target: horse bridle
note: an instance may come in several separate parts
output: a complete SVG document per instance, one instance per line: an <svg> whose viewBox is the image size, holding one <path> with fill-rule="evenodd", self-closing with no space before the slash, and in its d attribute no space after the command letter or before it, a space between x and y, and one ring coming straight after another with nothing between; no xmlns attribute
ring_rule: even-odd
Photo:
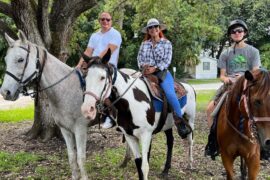
<svg viewBox="0 0 270 180"><path fill-rule="evenodd" d="M109 66L110 65L106 65L105 69L106 73L105 84L102 91L101 92L100 96L99 96L94 93L90 91L86 91L85 90L84 95L89 95L95 98L96 102L96 108L98 113L101 114L105 114L104 112L107 108L106 109L104 105L104 101L109 95L109 91L112 87L115 82L116 77L117 75L116 70L114 73L110 71ZM114 76L113 78L109 75L112 74L114 74ZM114 70L116 69L113 65Z"/></svg>
<svg viewBox="0 0 270 180"><path fill-rule="evenodd" d="M135 82L140 76L137 76L133 81L122 94L117 97L110 105L105 107L104 105L104 101L108 94L109 88L107 90L105 94L106 95L103 95L104 98L100 98L94 93L90 91L86 91L85 90L84 95L89 95L95 98L96 100L96 106L97 112L101 114L105 114L104 112L108 109L115 105L126 93L132 86ZM116 80L117 76L117 68L113 65L112 64L113 70L114 71L110 71L109 68L110 65L106 65L106 73L110 80L111 80L109 84L110 88L113 86ZM100 97L102 97L102 95L105 91L107 84L105 84L105 85L102 92ZM114 75L113 78L109 74ZM133 73L134 74L138 72Z"/></svg>
<svg viewBox="0 0 270 180"><path fill-rule="evenodd" d="M244 108L247 115L249 121L249 125L251 134L251 138L243 134L241 134L247 137L244 139L248 139L251 143L256 143L256 139L258 139L258 136L256 123L259 122L270 122L270 117L259 117L253 116L253 115L250 110L250 100L249 102L250 96L250 87L254 86L254 83L250 85L246 85L248 84L248 80L245 79L243 87L243 90L239 104L239 107L241 103L243 100L244 106ZM240 110L240 107L239 108Z"/></svg>
<svg viewBox="0 0 270 180"><path fill-rule="evenodd" d="M44 60L42 66L41 66L39 58L39 50L37 46L36 47L37 52L36 59L36 70L24 80L23 81L25 73L27 66L29 62L30 49L30 45L28 43L28 47L26 48L23 46L17 46L20 48L26 51L27 53L25 60L25 62L23 70L20 78L19 78L10 72L9 71L5 71L5 75L6 74L10 76L16 81L18 82L20 86L19 87L17 91L20 92L22 91L24 95L29 95L26 89L26 86L36 79L38 83L42 75L43 69L44 68L47 57L47 52L48 51L44 50Z"/></svg>

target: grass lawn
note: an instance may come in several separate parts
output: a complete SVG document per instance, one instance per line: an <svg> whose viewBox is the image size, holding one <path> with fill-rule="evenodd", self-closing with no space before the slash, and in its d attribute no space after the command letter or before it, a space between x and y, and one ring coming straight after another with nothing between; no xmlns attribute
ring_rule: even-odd
<svg viewBox="0 0 270 180"><path fill-rule="evenodd" d="M216 91L217 90L198 90L200 91L196 91L197 95L197 111L206 111L207 104L208 104L211 99L214 95Z"/></svg>
<svg viewBox="0 0 270 180"><path fill-rule="evenodd" d="M219 78L215 78L217 79L189 79L187 80L188 84L194 85L195 84L206 84L213 83L217 83L221 82Z"/></svg>
<svg viewBox="0 0 270 180"><path fill-rule="evenodd" d="M0 113L0 123L3 122L19 122L25 120L30 120L34 118L34 107L33 105L29 105L29 106L23 108L19 108L6 110L1 110Z"/></svg>

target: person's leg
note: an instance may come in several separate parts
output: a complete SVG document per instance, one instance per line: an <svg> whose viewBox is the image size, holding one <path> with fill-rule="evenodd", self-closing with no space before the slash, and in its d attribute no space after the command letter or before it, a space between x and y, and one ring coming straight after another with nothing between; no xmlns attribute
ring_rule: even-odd
<svg viewBox="0 0 270 180"><path fill-rule="evenodd" d="M108 116L110 116L115 119L116 119L117 114L116 113L117 111L113 105L112 107L112 103L109 98L106 98L104 101L105 106L110 108L108 110L108 115L107 115L103 124L102 123L102 128L106 129L113 128L111 127L115 126L115 124L114 120L113 120Z"/></svg>
<svg viewBox="0 0 270 180"><path fill-rule="evenodd" d="M213 118L212 118L211 114L213 111L215 106L214 101L215 100L211 100L208 105L207 108L206 113L207 111L207 117L208 127L211 128L213 122Z"/></svg>
<svg viewBox="0 0 270 180"><path fill-rule="evenodd" d="M160 84L161 88L163 89L168 101L168 102L173 109L175 114L174 118L176 127L177 127L178 133L182 138L186 138L188 134L192 131L187 122L182 118L182 114L180 104L177 98L174 88L174 81L172 76L170 72L168 71L166 76L164 80Z"/></svg>

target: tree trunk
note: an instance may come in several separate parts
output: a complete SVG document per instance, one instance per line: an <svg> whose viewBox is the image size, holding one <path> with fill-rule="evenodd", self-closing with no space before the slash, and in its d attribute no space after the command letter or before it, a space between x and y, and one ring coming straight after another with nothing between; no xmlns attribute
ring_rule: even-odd
<svg viewBox="0 0 270 180"><path fill-rule="evenodd" d="M68 55L68 45L70 41L72 32L72 26L79 15L85 11L93 7L97 4L96 0L56 0L52 1L46 0L13 0L9 2L11 4L0 1L0 13L10 17L13 19L18 29L21 29L26 35L29 41L44 47L52 54L60 59L61 61L66 62ZM40 92L38 97L35 97L35 105L34 122L32 127L27 134L30 139L39 137L46 141L57 135L58 136L60 131L55 123L49 106L48 99L44 93L45 92ZM12 32L12 28L8 27L4 22L0 20L0 33L8 32ZM12 36L16 34L8 33Z"/></svg>

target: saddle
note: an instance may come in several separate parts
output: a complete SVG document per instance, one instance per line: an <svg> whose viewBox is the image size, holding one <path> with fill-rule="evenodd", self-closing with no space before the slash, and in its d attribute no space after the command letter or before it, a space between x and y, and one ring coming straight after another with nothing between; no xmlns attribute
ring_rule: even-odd
<svg viewBox="0 0 270 180"><path fill-rule="evenodd" d="M149 75L145 75L144 74L143 79L148 87L149 90L151 95L155 98L162 102L163 102L164 96L163 98L164 94L161 92L163 91L161 87L159 85L159 80L157 76L150 74ZM180 99L187 94L187 92L182 84L178 82L174 81L174 88L178 99Z"/></svg>

